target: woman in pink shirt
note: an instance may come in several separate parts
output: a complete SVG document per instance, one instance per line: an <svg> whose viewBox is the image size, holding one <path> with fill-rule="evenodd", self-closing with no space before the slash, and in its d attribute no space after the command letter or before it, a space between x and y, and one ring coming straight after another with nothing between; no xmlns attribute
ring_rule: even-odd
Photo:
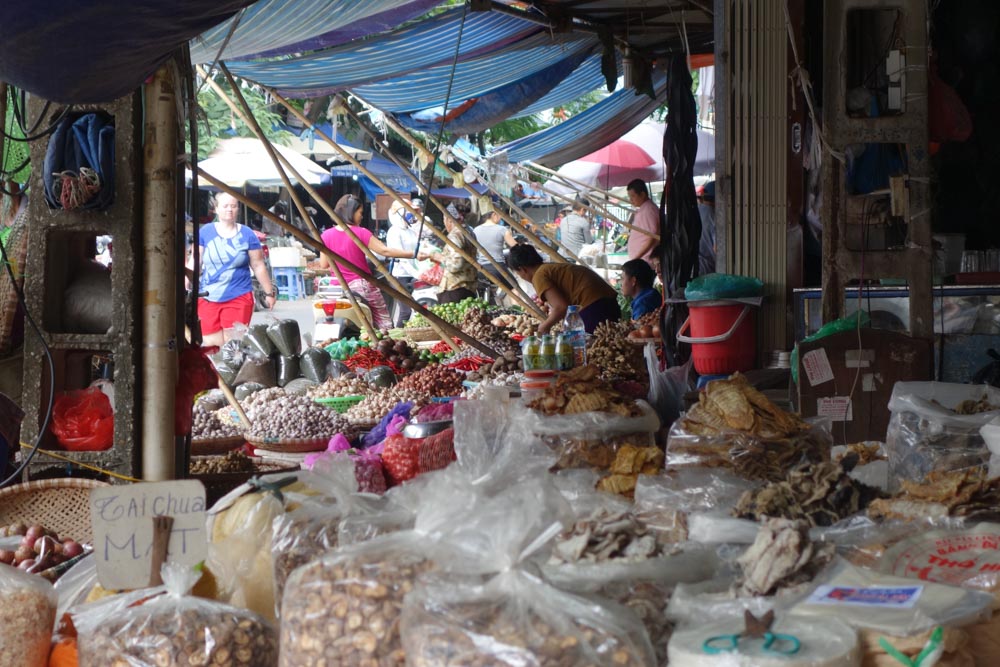
<svg viewBox="0 0 1000 667"><path fill-rule="evenodd" d="M415 254L411 251L387 247L367 229L360 226L363 218L363 209L360 200L353 195L348 194L340 198L335 207L335 213L348 224L353 232L371 251L383 257L414 258ZM391 327L391 318L383 296L379 290L345 265L337 262L347 284L345 288L362 297L371 309L374 327L378 329L387 329ZM325 245L336 255L364 269L365 275L371 275L364 252L346 232L336 226L324 231L321 237ZM330 268L330 261L324 254L320 259L321 267Z"/></svg>

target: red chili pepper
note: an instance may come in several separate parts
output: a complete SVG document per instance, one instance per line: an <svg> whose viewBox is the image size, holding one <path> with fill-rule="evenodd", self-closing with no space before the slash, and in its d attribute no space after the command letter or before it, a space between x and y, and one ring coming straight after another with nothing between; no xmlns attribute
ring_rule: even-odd
<svg viewBox="0 0 1000 667"><path fill-rule="evenodd" d="M376 366L387 366L395 373L399 374L401 370L397 365L393 363L378 351L371 348L360 348L357 352L343 362L352 370L357 367L368 368Z"/></svg>

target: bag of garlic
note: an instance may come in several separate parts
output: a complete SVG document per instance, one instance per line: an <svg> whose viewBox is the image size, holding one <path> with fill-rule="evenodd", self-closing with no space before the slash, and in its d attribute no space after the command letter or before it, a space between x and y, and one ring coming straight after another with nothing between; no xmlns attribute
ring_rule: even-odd
<svg viewBox="0 0 1000 667"><path fill-rule="evenodd" d="M399 636L399 616L405 596L415 588L418 576L455 556L445 545L441 536L454 525L467 521L479 502L479 493L468 484L453 484L457 477L439 472L426 475L435 482L422 485L412 529L388 533L358 544L344 545L296 569L287 580L281 604L281 644L279 664L285 667L325 664L403 667L405 659Z"/></svg>
<svg viewBox="0 0 1000 667"><path fill-rule="evenodd" d="M277 658L277 632L267 621L252 612L216 602L190 596L191 589L202 575L196 570L167 562L162 568L163 586L105 599L70 611L78 633L79 667L105 667L119 665L134 667L189 667L193 665L227 665L233 667L273 667Z"/></svg>
<svg viewBox="0 0 1000 667"><path fill-rule="evenodd" d="M549 550L552 539L563 530L563 524L552 519L560 515L562 499L547 478L529 479L479 503L471 517L452 528L444 538L453 555L406 597L399 626L408 665L416 667L528 665L543 667L562 665L654 665L653 649L642 623L631 610L608 601L566 592L546 582L537 566Z"/></svg>
<svg viewBox="0 0 1000 667"><path fill-rule="evenodd" d="M26 573L12 566L0 565L0 667L46 667L57 606L57 594L51 583L38 575Z"/></svg>

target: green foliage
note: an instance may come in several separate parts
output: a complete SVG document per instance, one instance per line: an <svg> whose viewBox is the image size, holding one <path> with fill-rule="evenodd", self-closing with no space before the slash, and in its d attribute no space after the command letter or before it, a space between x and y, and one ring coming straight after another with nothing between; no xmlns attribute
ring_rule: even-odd
<svg viewBox="0 0 1000 667"><path fill-rule="evenodd" d="M203 160L213 151L220 140L233 137L255 137L253 132L212 88L206 85L198 93L198 157ZM290 132L275 129L274 126L282 122L282 118L268 101L261 91L247 82L238 79L240 90L251 109L253 115L269 140L274 143L285 144L291 136ZM216 80L224 91L235 101L227 82L219 76ZM186 140L186 150L190 151L190 136Z"/></svg>
<svg viewBox="0 0 1000 667"><path fill-rule="evenodd" d="M585 94L577 99L562 106L552 109L557 122L570 118L584 111L607 97L607 93L602 89L598 89Z"/></svg>
<svg viewBox="0 0 1000 667"><path fill-rule="evenodd" d="M527 116L518 118L512 118L497 124L484 132L486 142L494 146L498 146L545 129L548 125L536 116Z"/></svg>

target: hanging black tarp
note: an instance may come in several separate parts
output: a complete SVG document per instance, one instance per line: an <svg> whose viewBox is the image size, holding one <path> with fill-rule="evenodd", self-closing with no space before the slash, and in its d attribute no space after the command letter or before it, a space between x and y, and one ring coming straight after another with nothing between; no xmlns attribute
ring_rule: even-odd
<svg viewBox="0 0 1000 667"><path fill-rule="evenodd" d="M138 0L128 3L86 2L66 0L6 0L3 4L3 18L0 24L0 79L46 99L65 104L98 103L111 101L137 88L177 48L205 30L225 20L254 0Z"/></svg>
<svg viewBox="0 0 1000 667"><path fill-rule="evenodd" d="M672 57L668 78L667 97L668 111L663 153L667 174L661 204L661 263L665 289L683 298L683 289L698 272L698 254L702 227L693 180L698 145L696 104L692 91L692 79L684 54ZM667 350L673 357L673 363L681 363L687 355L678 353L675 335L687 309L674 305L666 310L661 328Z"/></svg>

